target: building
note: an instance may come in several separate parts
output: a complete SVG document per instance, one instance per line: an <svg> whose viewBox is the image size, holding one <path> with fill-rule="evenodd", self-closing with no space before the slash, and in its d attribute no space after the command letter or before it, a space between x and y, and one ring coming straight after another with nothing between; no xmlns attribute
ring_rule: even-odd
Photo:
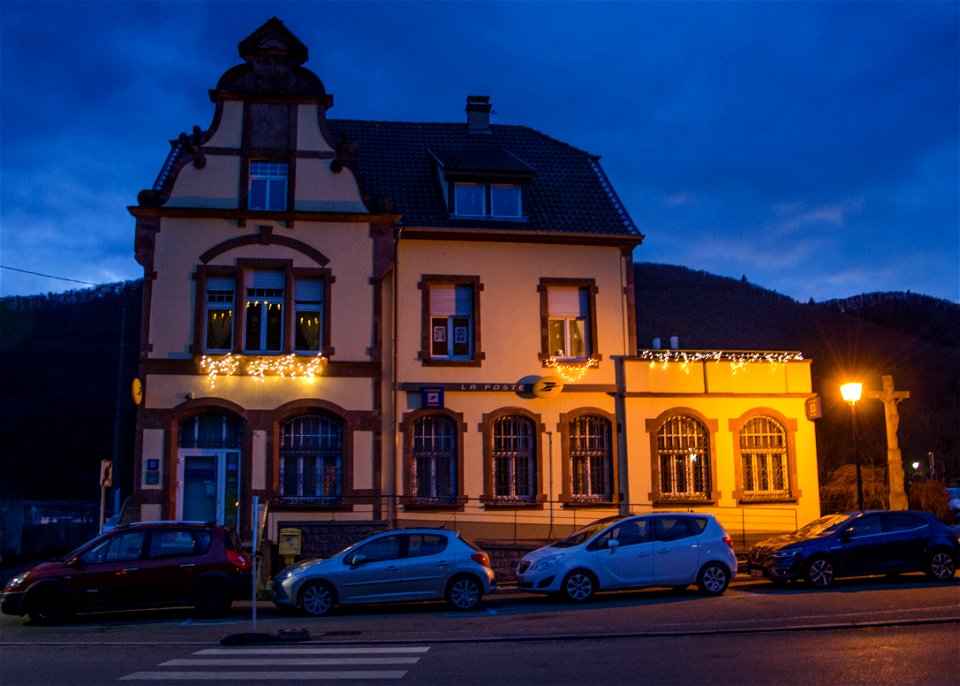
<svg viewBox="0 0 960 686"><path fill-rule="evenodd" d="M465 122L413 123L327 119L334 100L318 77L304 67L308 49L274 17L238 45L243 63L226 71L210 94L215 110L211 126L176 138L155 183L130 210L136 219L135 254L145 271L134 501L139 519L205 519L236 525L249 538L255 498L266 539L275 543L283 528L303 531L305 553L380 526L426 524L457 527L476 539L511 542L552 537L604 515L655 508L714 511L730 531L746 535L787 530L819 514L814 426L805 413L811 394L809 363L796 354L637 349L632 254L643 240L595 157L525 126L491 124L488 97L467 97Z"/></svg>

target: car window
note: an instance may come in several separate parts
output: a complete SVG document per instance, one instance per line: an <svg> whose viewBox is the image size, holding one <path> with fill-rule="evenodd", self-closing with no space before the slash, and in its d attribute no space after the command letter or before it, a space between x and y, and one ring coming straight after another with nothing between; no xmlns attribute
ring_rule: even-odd
<svg viewBox="0 0 960 686"><path fill-rule="evenodd" d="M687 522L688 518L684 517L660 516L656 518L656 539L662 541L670 541L677 540L688 537L694 534Z"/></svg>
<svg viewBox="0 0 960 686"><path fill-rule="evenodd" d="M927 523L924 520L912 514L901 512L890 512L886 516L887 531L892 532L906 531L921 528Z"/></svg>
<svg viewBox="0 0 960 686"><path fill-rule="evenodd" d="M580 545L594 536L614 521L621 518L623 516L617 515L596 521L576 531L572 534L552 544L552 547L565 548ZM590 545L591 550L596 548L596 541ZM604 533L605 541L609 538L607 533Z"/></svg>
<svg viewBox="0 0 960 686"><path fill-rule="evenodd" d="M879 515L866 515L856 520L846 531L850 532L854 536L859 537L878 534L882 533L882 523Z"/></svg>
<svg viewBox="0 0 960 686"><path fill-rule="evenodd" d="M849 515L836 514L825 516L811 522L794 532L794 535L800 537L825 535L833 532L838 526L847 521Z"/></svg>
<svg viewBox="0 0 960 686"><path fill-rule="evenodd" d="M146 532L138 529L138 531L126 531L110 537L106 539L81 555L80 560L85 564L97 564L111 562L131 561L140 559L143 549Z"/></svg>
<svg viewBox="0 0 960 686"><path fill-rule="evenodd" d="M364 544L356 549L356 551L346 557L344 561L348 564L353 564L358 556L364 556L364 562L367 563L397 559L400 555L400 551L402 535L396 534L394 535L384 536Z"/></svg>
<svg viewBox="0 0 960 686"><path fill-rule="evenodd" d="M416 557L434 555L443 552L447 546L447 540L446 536L439 534L410 534L409 537L407 557Z"/></svg>
<svg viewBox="0 0 960 686"><path fill-rule="evenodd" d="M154 559L173 557L193 556L200 554L198 542L191 531L179 529L166 529L162 530L156 530L152 533L150 547L149 558Z"/></svg>
<svg viewBox="0 0 960 686"><path fill-rule="evenodd" d="M610 540L616 540L620 547L633 545L651 541L652 523L648 518L624 521L610 528L589 544L588 549L593 550L608 548Z"/></svg>

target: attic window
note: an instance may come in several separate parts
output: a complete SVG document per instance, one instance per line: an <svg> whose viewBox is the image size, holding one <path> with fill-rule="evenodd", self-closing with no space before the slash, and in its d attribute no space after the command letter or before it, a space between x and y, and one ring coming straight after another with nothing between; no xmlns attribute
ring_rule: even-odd
<svg viewBox="0 0 960 686"><path fill-rule="evenodd" d="M454 188L454 215L464 217L520 218L522 214L521 191L519 185L468 183L455 183Z"/></svg>
<svg viewBox="0 0 960 686"><path fill-rule="evenodd" d="M252 210L285 210L287 206L288 164L284 162L262 161L250 161L249 173L248 208Z"/></svg>

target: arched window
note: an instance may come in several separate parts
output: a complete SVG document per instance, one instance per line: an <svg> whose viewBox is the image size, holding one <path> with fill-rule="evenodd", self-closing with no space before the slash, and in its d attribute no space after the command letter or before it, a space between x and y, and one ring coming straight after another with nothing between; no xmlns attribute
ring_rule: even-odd
<svg viewBox="0 0 960 686"><path fill-rule="evenodd" d="M601 416L587 414L576 417L569 422L569 441L570 487L573 498L577 500L610 500L612 496L612 437L611 421Z"/></svg>
<svg viewBox="0 0 960 686"><path fill-rule="evenodd" d="M533 420L522 415L505 415L495 419L490 427L490 458L492 462L493 498L504 499L535 499L537 487L536 474L536 426Z"/></svg>
<svg viewBox="0 0 960 686"><path fill-rule="evenodd" d="M415 419L412 426L411 486L417 499L454 502L457 496L457 463L458 459L457 436L458 429L455 421L446 415L432 414Z"/></svg>
<svg viewBox="0 0 960 686"><path fill-rule="evenodd" d="M207 412L190 417L180 422L178 434L178 447L193 449L237 449L241 448L242 425L239 419L225 414L214 412Z"/></svg>
<svg viewBox="0 0 960 686"><path fill-rule="evenodd" d="M659 465L660 495L667 499L709 499L711 492L711 481L708 431L702 423L690 416L676 415L665 420L657 430L657 446Z"/></svg>
<svg viewBox="0 0 960 686"><path fill-rule="evenodd" d="M762 498L790 496L789 471L787 452L787 434L785 428L778 421L766 416L758 416L747 421L740 430L740 451L744 498Z"/></svg>
<svg viewBox="0 0 960 686"><path fill-rule="evenodd" d="M285 502L324 504L339 504L342 488L343 440L343 422L339 419L330 415L310 414L292 418L281 424L280 441L280 498Z"/></svg>

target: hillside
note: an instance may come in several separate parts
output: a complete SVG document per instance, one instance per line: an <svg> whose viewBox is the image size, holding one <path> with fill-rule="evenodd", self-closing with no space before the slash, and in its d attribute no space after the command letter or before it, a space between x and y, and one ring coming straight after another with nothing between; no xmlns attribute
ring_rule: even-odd
<svg viewBox="0 0 960 686"><path fill-rule="evenodd" d="M637 323L639 347L650 347L654 336L666 343L676 334L682 349L795 350L812 360L814 390L822 396L824 418L817 425L821 478L851 458L850 412L839 397L838 385L852 376L863 381L867 389L880 389L880 375L892 374L897 388L911 391L911 398L901 403L900 442L906 461L921 460L932 450L948 476L960 477L960 307L949 302L912 294L871 294L840 301L801 304L789 298L748 283L675 266L641 263L636 268ZM4 410L0 419L3 491L31 498L99 498L99 460L113 457L116 443L124 483L132 480L132 454L135 414L128 392L138 361L141 282L127 282L61 294L0 298L0 397ZM861 454L866 464L885 464L885 434L881 403L869 400L859 406Z"/></svg>

